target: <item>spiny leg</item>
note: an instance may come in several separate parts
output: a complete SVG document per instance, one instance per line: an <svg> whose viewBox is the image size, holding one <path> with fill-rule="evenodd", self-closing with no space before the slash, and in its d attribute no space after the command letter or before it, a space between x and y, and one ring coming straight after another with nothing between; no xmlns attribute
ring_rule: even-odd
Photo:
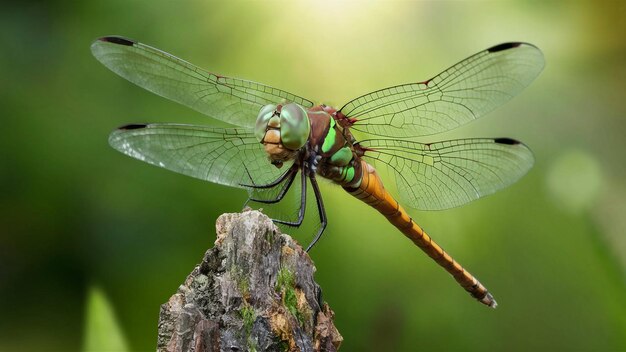
<svg viewBox="0 0 626 352"><path fill-rule="evenodd" d="M281 201L289 190L297 174L298 170L297 165L294 165L284 174L280 176L277 180L272 182L265 185L243 185L250 188L255 189L267 189L272 188L280 184L286 179L288 179L287 183L284 183L280 191L276 197L272 199L266 199L268 200L257 198L249 197L246 203L250 201L266 204L273 204Z"/></svg>
<svg viewBox="0 0 626 352"><path fill-rule="evenodd" d="M255 184L253 179L246 165L244 163L244 168L246 171L249 178L252 183L251 185L242 183L238 184L243 187L259 189L266 188L272 188L274 187L286 179L291 173L297 172L298 166L297 164L293 164L289 169L276 179L276 180L264 185L259 185Z"/></svg>
<svg viewBox="0 0 626 352"><path fill-rule="evenodd" d="M276 219L271 219L276 223L277 223L289 226L298 227L301 225L304 219L306 207L306 191L307 187L306 180L306 172L304 164L301 170L301 199L299 211L298 216L298 220L294 222L287 221Z"/></svg>
<svg viewBox="0 0 626 352"><path fill-rule="evenodd" d="M320 190L314 174L312 174L309 176L314 193L320 217L321 226L312 242L308 246L306 249L307 252L310 251L313 246L318 242L322 235L327 225L327 219L325 210Z"/></svg>

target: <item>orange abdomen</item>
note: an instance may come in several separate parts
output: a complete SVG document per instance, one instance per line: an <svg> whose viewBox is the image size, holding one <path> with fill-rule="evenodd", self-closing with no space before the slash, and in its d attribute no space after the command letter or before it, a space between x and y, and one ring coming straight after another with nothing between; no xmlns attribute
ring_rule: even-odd
<svg viewBox="0 0 626 352"><path fill-rule="evenodd" d="M485 305L495 308L497 304L493 297L484 286L449 255L425 233L421 227L415 223L402 207L398 203L385 189L375 169L364 161L361 161L363 171L361 185L356 188L344 187L349 193L376 209L383 215L407 237L454 277L459 284L475 298Z"/></svg>

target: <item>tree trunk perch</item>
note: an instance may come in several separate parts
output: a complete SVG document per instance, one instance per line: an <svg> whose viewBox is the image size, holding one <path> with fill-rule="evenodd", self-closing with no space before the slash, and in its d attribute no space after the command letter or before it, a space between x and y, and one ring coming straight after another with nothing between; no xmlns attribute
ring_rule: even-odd
<svg viewBox="0 0 626 352"><path fill-rule="evenodd" d="M206 252L201 263L196 266L175 294L161 308L158 326L157 351L337 351L343 339L333 324L334 314L327 304L322 301L320 288L313 279L315 268L307 253L289 236L281 233L268 217L258 211L247 210L241 213L223 214L217 220L217 238L214 247Z"/></svg>

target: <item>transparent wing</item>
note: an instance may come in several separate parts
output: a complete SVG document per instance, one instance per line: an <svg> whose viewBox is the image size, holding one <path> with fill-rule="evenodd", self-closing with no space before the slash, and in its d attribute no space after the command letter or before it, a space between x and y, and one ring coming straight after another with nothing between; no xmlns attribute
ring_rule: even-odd
<svg viewBox="0 0 626 352"><path fill-rule="evenodd" d="M102 63L114 72L132 82L154 93L192 108L213 118L244 127L253 127L260 108L268 103L277 104L284 100L297 103L305 107L313 107L313 102L287 92L258 83L219 75L203 70L179 58L144 44L120 37L104 37L95 41L91 47L93 55Z"/></svg>
<svg viewBox="0 0 626 352"><path fill-rule="evenodd" d="M486 139L463 139L424 144L409 141L376 139L362 141L356 146L365 149L365 160L379 162L387 166L394 174L400 198L403 202L412 207L425 210L439 210L459 206L479 198L493 193L512 184L522 177L532 167L534 160L532 153L524 144L508 138Z"/></svg>
<svg viewBox="0 0 626 352"><path fill-rule="evenodd" d="M263 147L247 129L231 128L217 128L201 126L174 124L140 124L126 126L112 132L109 138L110 145L121 152L132 157L163 168L200 179L234 187L245 188L240 184L263 184L272 182L288 169L292 163L286 163L281 170L270 164Z"/></svg>
<svg viewBox="0 0 626 352"><path fill-rule="evenodd" d="M533 45L525 43L504 43L480 52L458 63L431 79L421 82L405 84L376 91L354 99L341 108L340 112L349 118L356 119L352 129L380 136L405 138L435 134L456 128L473 120L496 108L520 92L536 78L544 66L544 60L541 51Z"/></svg>

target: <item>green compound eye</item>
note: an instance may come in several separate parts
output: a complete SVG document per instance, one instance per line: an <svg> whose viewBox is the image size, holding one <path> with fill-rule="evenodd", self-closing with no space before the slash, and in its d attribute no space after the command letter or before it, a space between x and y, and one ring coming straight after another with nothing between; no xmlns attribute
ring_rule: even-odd
<svg viewBox="0 0 626 352"><path fill-rule="evenodd" d="M311 127L307 113L304 108L297 104L293 103L288 104L283 106L280 115L280 122L281 140L284 147L291 150L297 150L304 146L309 136Z"/></svg>
<svg viewBox="0 0 626 352"><path fill-rule="evenodd" d="M277 106L272 104L264 106L260 111L257 118L255 128L255 136L259 142L262 142L265 135L266 131L269 121L272 117L275 111Z"/></svg>

